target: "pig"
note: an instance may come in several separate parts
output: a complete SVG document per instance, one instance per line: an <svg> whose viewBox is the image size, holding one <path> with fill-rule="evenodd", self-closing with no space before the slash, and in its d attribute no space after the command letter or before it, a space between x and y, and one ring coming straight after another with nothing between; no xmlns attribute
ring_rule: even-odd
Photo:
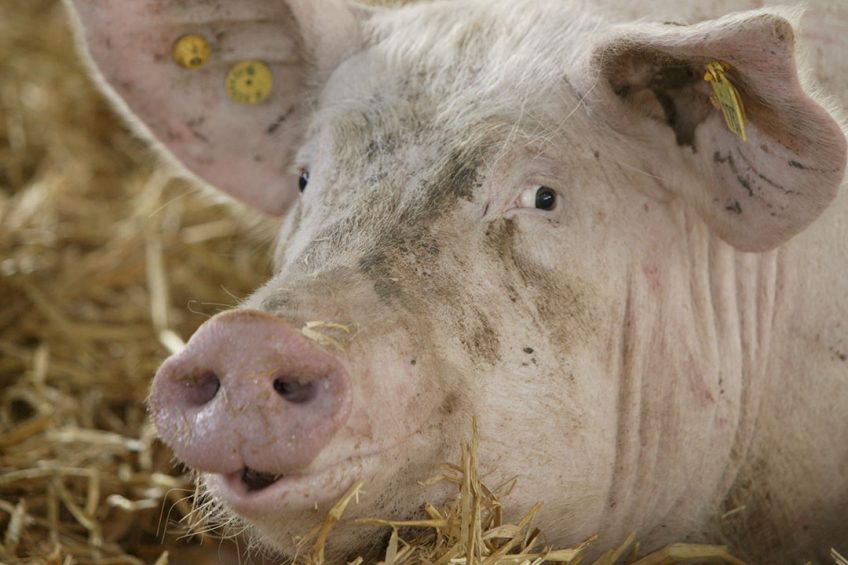
<svg viewBox="0 0 848 565"><path fill-rule="evenodd" d="M180 460L197 471L217 510L245 524L259 542L282 556L297 552L295 543L358 478L367 486L328 542L331 561L373 550L382 533L351 524L359 517L412 518L451 495L449 487L417 485L457 453L475 418L480 429L480 474L491 485L518 478L503 504L514 519L542 500L536 522L552 544L567 545L599 533L597 550L617 544L634 531L647 551L675 541L723 543L753 563L825 562L828 550L848 541L848 196L840 189L846 168L846 138L839 111L846 102L848 7L815 1L807 13L746 0L586 2L571 0L437 0L373 7L336 0L65 0L93 72L109 97L144 137L196 179L271 215L282 216L271 280L242 304L205 322L181 351L163 363L153 382L148 406L158 432ZM710 100L720 78L727 116ZM711 84L704 78L714 62L721 65Z"/></svg>

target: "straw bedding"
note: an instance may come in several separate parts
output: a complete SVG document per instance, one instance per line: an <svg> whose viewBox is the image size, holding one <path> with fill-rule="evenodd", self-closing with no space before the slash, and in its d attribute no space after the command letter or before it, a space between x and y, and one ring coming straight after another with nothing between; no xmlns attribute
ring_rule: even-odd
<svg viewBox="0 0 848 565"><path fill-rule="evenodd" d="M5 2L0 17L0 351L0 536L0 562L106 563L155 562L167 547L173 563L217 563L218 542L199 549L197 536L178 542L186 527L174 524L190 512L189 490L178 469L172 469L170 452L156 441L146 419L144 402L151 376L169 350L161 344L175 341L174 334L187 337L206 317L233 305L268 275L268 236L247 215L211 200L157 166L145 147L128 133L87 80L76 57L62 7L54 0Z"/></svg>
<svg viewBox="0 0 848 565"><path fill-rule="evenodd" d="M56 0L6 2L0 20L0 369L0 559L4 563L106 564L238 562L244 540L207 529L192 510L192 485L147 422L143 401L157 364L206 318L233 305L268 276L272 226L234 206L215 201L157 165L145 147L128 133L85 77L75 55L63 10ZM385 563L506 563L578 562L581 546L556 550L544 547L530 515L515 525L501 524L498 498L476 476L476 443L471 441L458 465L446 465L440 479L456 483L458 498L443 508L430 507L420 523L382 523L390 533ZM360 485L354 485L322 524L305 536L301 562L323 562L323 542ZM699 556L736 563L723 549L680 545L638 561L640 565L677 562ZM638 543L624 539L625 544L601 557L600 564L637 561Z"/></svg>

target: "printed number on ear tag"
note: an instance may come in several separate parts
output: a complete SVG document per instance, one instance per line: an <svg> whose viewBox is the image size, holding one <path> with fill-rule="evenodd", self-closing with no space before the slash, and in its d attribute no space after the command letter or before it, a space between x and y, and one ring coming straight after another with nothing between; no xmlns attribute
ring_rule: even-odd
<svg viewBox="0 0 848 565"><path fill-rule="evenodd" d="M252 105L258 104L266 100L270 95L273 85L273 76L268 66L260 61L244 61L232 66L226 78L226 87L229 97L234 101L241 104Z"/></svg>
<svg viewBox="0 0 848 565"><path fill-rule="evenodd" d="M747 142L746 125L746 114L740 93L727 76L726 72L731 68L729 64L722 62L712 62L707 65L704 79L711 84L713 92L710 98L713 105L723 113L728 128L745 142Z"/></svg>
<svg viewBox="0 0 848 565"><path fill-rule="evenodd" d="M175 43L173 49L173 59L177 64L186 69L198 69L204 66L208 61L211 55L211 49L207 40L203 36L192 34L181 36Z"/></svg>

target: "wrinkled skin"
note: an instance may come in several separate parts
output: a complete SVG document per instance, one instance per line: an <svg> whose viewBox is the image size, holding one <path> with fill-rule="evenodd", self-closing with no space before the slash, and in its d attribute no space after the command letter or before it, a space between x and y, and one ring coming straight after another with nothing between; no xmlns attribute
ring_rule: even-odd
<svg viewBox="0 0 848 565"><path fill-rule="evenodd" d="M787 22L758 12L698 27L638 24L620 35L606 21L631 19L648 13L638 6L602 17L559 1L430 3L360 16L355 40L315 51L322 85L313 91L296 140L284 145L295 168L311 171L306 192L281 204L273 195L246 196L251 180L227 191L268 210L288 206L275 257L276 275L241 307L275 314L297 328L315 319L352 327L339 357L353 381L350 416L292 485L278 484L247 501L236 497L218 475L206 478L211 495L252 524L261 540L284 553L293 551L292 538L308 529L358 476L366 479L366 492L348 516L416 517L424 499L437 502L446 491L416 487L443 461L452 461L475 416L481 432L481 469L488 485L519 478L505 505L513 519L543 500L537 522L552 543L572 543L600 532L599 547L616 543L635 530L645 549L680 540L728 543L754 562L824 561L825 551L847 540L848 480L843 472L848 458L848 284L844 242L848 241L848 196L838 191L845 167L845 137L829 113L800 90L791 64L792 32ZM709 86L699 79L701 57L731 60L740 70L751 121L748 144L741 144L708 101ZM845 59L822 54L848 21L844 8L831 8L809 36L816 78L845 102ZM127 88L111 76L109 62L92 47L95 65L151 133L194 172L216 185L216 174L191 159L178 135L169 138ZM675 3L676 21L690 22L753 6L741 0L687 10ZM335 556L367 550L361 530L342 523L330 547ZM682 61L696 70L682 85L653 73ZM531 197L543 185L558 194L554 210L535 209ZM95 44L85 7L77 6L90 45ZM662 4L648 3L660 22L668 13ZM296 173L272 190L294 187Z"/></svg>

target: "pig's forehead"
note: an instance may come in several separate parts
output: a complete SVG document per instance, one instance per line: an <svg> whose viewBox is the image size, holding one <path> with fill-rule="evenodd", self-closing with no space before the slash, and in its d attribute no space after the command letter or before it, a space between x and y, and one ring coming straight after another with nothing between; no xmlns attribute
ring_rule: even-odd
<svg viewBox="0 0 848 565"><path fill-rule="evenodd" d="M453 71L464 66L473 68L485 64L488 70L520 63L522 67L527 68L528 58L567 64L575 54L575 48L584 40L585 34L594 32L600 24L599 16L588 9L582 0L471 0L463 2L412 2L404 8L384 11L369 19L365 32L366 43L376 47L390 60L408 63L413 62L419 70L446 69Z"/></svg>
<svg viewBox="0 0 848 565"><path fill-rule="evenodd" d="M324 91L320 105L329 114L341 114L378 107L394 112L405 106L414 109L419 118L447 122L465 130L473 122L483 121L487 114L509 119L553 96L564 102L576 94L570 92L568 75L581 50L589 47L584 37L598 24L591 15L575 9L568 0L537 0L530 2L519 0L484 0L486 1L421 3L397 10L390 10L370 19L365 33L366 47L337 70Z"/></svg>
<svg viewBox="0 0 848 565"><path fill-rule="evenodd" d="M569 59L575 56L574 46L568 41L552 41L551 35L572 37L574 43L595 24L589 19L567 14L568 0L524 2L520 0L488 0L484 1L426 3L383 13L370 21L366 48L341 65L330 79L316 104L305 148L300 152L301 164L322 175L322 200L336 203L366 196L370 191L396 189L406 199L426 198L429 193L442 193L434 182L459 162L478 165L488 161L488 156L502 154L506 143L528 147L527 139L553 139L560 137L549 129L562 122L555 112L572 109L580 98L568 85ZM346 188L352 183L359 187L355 194ZM538 13L542 8L551 14Z"/></svg>

